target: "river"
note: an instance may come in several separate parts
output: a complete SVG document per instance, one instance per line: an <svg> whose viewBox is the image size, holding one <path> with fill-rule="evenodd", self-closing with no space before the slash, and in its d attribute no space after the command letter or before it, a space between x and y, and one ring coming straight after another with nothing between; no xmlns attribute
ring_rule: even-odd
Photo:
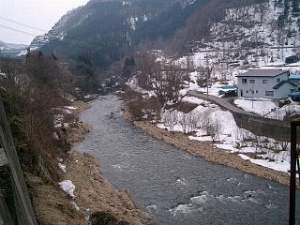
<svg viewBox="0 0 300 225"><path fill-rule="evenodd" d="M157 225L255 225L288 225L288 187L227 167L214 164L193 156L170 145L150 137L141 130L134 127L122 118L120 109L121 103L117 96L107 95L96 100L91 104L91 108L81 113L81 120L93 126L92 130L86 137L84 141L75 147L78 151L90 153L100 160L102 174L117 188L128 190L137 206L149 212ZM300 213L298 209L297 218L300 222ZM298 202L300 202L300 193L298 192Z"/></svg>

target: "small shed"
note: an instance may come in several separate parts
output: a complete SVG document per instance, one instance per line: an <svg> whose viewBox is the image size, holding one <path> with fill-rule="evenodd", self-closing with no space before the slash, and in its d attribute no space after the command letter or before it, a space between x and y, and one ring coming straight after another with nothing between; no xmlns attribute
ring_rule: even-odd
<svg viewBox="0 0 300 225"><path fill-rule="evenodd" d="M287 81L282 81L277 84L273 87L275 95L275 99L276 98L288 97L289 95L290 94L296 91L298 91L298 85L293 82L289 80L285 80Z"/></svg>

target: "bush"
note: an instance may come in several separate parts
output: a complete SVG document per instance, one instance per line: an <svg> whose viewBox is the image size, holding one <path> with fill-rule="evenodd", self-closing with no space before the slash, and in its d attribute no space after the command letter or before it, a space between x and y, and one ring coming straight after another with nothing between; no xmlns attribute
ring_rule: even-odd
<svg viewBox="0 0 300 225"><path fill-rule="evenodd" d="M151 97L144 96L141 94L132 90L131 88L127 87L125 87L125 89L124 93L122 97L126 105L128 112L132 115L133 119L138 121L147 119L148 120L159 120L160 118L160 114L162 105L161 105L159 99L153 96Z"/></svg>
<svg viewBox="0 0 300 225"><path fill-rule="evenodd" d="M96 212L92 214L90 219L91 225L129 225L129 223L125 221L118 221L118 220L115 216L108 212Z"/></svg>

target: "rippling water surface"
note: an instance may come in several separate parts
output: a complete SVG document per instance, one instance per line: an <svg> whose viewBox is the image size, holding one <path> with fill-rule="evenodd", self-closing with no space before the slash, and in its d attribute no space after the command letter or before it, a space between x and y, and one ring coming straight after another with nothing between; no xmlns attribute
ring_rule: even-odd
<svg viewBox="0 0 300 225"><path fill-rule="evenodd" d="M234 169L214 164L188 154L172 146L147 136L143 131L132 126L121 117L120 110L121 101L115 95L108 95L93 102L90 109L82 113L81 118L84 122L91 124L93 128L84 141L75 148L80 151L89 153L97 157L101 163L101 169L104 175L116 188L128 190L138 206L148 211L159 225L238 225L242 224L249 225L281 225L288 224L288 188L276 183L265 180L239 171ZM298 221L300 221L300 208L297 213ZM300 193L298 192L298 202L300 202Z"/></svg>

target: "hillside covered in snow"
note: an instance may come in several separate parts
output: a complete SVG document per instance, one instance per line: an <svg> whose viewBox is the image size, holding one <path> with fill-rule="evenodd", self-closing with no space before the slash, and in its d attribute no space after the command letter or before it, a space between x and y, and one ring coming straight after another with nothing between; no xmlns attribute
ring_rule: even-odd
<svg viewBox="0 0 300 225"><path fill-rule="evenodd" d="M223 9L224 15L217 18L213 18L209 24L209 27L205 35L192 36L192 40L188 39L185 43L187 54L178 61L185 65L187 60L192 60L194 67L205 67L208 60L215 65L214 75L223 80L233 80L235 75L253 67L283 67L290 70L295 73L299 70L300 50L300 22L299 1L283 0L267 0L259 3L255 2L252 4L237 4L233 7ZM183 32L189 32L187 29Z"/></svg>

